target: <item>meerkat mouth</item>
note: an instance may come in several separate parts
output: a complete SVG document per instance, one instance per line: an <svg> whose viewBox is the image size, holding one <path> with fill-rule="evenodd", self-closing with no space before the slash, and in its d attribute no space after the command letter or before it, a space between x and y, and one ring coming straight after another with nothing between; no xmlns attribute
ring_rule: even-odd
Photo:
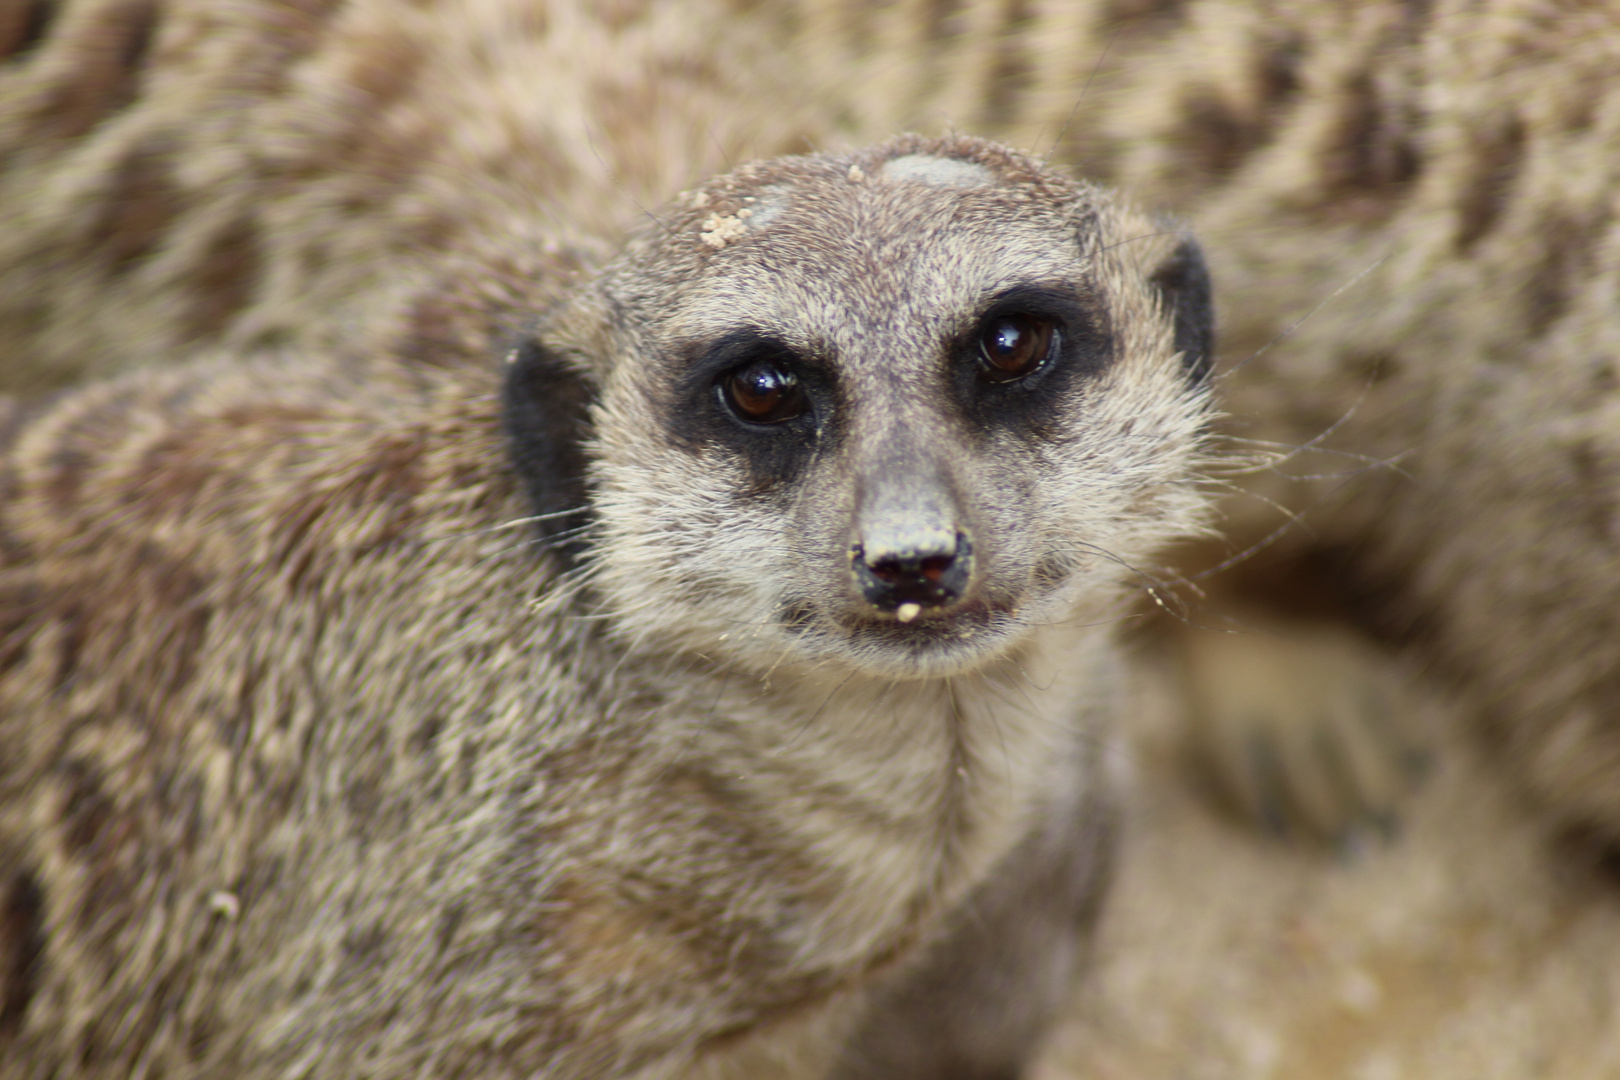
<svg viewBox="0 0 1620 1080"><path fill-rule="evenodd" d="M845 624L845 648L857 658L861 665L879 668L891 676L935 677L962 674L976 670L1005 654L1026 637L1028 627L1017 608L973 600L948 613L933 613L902 623L897 617L856 619Z"/></svg>
<svg viewBox="0 0 1620 1080"><path fill-rule="evenodd" d="M784 611L783 623L790 631L822 638L825 643L837 642L835 649L865 658L886 657L883 666L921 664L931 669L943 663L952 667L973 665L976 660L998 654L1027 627L1020 615L1022 605L1005 600L978 597L965 600L945 609L920 608L915 612L903 611L904 605L890 613L865 609L834 613L817 612L807 605L796 605Z"/></svg>
<svg viewBox="0 0 1620 1080"><path fill-rule="evenodd" d="M931 608L913 603L899 605L893 612L880 612L875 615L863 613L850 619L850 625L881 627L900 632L925 632L964 624L975 625L982 624L997 615L1010 615L1016 611L1017 605L1008 602L981 598L968 598L944 608Z"/></svg>

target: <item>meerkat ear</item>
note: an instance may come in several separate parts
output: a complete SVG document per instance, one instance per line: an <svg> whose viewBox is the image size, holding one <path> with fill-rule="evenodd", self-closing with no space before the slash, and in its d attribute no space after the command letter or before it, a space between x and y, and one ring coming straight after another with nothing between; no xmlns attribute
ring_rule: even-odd
<svg viewBox="0 0 1620 1080"><path fill-rule="evenodd" d="M570 561L584 548L578 531L589 520L584 443L590 428L589 408L593 393L585 375L561 354L529 334L510 353L503 394L503 421L514 467L530 499L540 536Z"/></svg>
<svg viewBox="0 0 1620 1080"><path fill-rule="evenodd" d="M1174 321L1174 345L1183 355L1183 361L1191 382L1198 383L1206 379L1213 365L1215 352L1214 312L1210 277L1199 245L1190 237L1180 243L1174 252L1151 276L1150 282L1159 293Z"/></svg>

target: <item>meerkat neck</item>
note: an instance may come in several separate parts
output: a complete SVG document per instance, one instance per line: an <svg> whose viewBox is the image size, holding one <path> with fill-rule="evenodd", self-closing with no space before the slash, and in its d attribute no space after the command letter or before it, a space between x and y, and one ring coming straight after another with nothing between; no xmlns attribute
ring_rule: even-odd
<svg viewBox="0 0 1620 1080"><path fill-rule="evenodd" d="M1086 782L1075 758L1089 755L1102 737L1096 717L1112 693L1107 634L1094 628L1052 629L981 669L949 677L897 680L819 670L760 678L718 672L683 738L756 805L783 841L812 855L839 885L805 948L825 957L833 952L870 953L936 905L953 903L1030 829L1054 785Z"/></svg>

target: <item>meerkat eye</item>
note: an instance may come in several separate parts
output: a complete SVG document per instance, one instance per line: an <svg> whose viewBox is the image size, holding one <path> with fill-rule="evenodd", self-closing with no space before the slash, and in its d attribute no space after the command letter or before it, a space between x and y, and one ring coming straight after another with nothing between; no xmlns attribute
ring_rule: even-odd
<svg viewBox="0 0 1620 1080"><path fill-rule="evenodd" d="M992 382L1010 382L1029 375L1041 367L1051 353L1055 329L1052 321L1027 314L1012 314L997 317L988 323L980 339L981 377Z"/></svg>
<svg viewBox="0 0 1620 1080"><path fill-rule="evenodd" d="M722 380L722 396L727 406L738 419L750 424L776 424L798 417L804 413L806 406L805 398L796 375L776 360L760 359L733 371Z"/></svg>

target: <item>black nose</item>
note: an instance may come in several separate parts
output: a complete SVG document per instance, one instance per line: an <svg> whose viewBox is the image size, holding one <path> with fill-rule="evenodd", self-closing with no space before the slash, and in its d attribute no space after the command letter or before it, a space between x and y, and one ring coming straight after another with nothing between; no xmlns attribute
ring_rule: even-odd
<svg viewBox="0 0 1620 1080"><path fill-rule="evenodd" d="M951 548L918 549L884 553L870 558L862 546L853 551L853 568L857 584L867 602L881 611L896 612L906 605L914 605L918 608L935 608L950 604L961 598L966 589L971 573L971 545L964 535L957 533Z"/></svg>

